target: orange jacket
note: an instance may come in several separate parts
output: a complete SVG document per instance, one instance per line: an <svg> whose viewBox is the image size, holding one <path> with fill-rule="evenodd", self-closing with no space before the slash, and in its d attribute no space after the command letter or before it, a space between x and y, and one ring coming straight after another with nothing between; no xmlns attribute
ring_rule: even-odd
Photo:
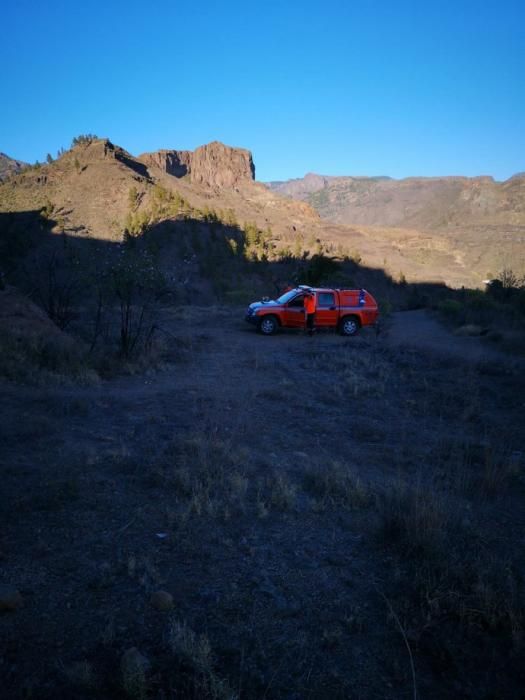
<svg viewBox="0 0 525 700"><path fill-rule="evenodd" d="M315 293L310 295L304 295L304 306L306 314L314 314L316 311L316 297Z"/></svg>

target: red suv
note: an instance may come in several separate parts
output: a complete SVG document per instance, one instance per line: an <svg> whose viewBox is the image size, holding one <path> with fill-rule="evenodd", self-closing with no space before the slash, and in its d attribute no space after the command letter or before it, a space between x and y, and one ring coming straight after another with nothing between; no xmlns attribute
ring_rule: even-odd
<svg viewBox="0 0 525 700"><path fill-rule="evenodd" d="M316 305L315 326L319 328L336 328L342 335L351 336L356 334L361 327L374 324L378 317L378 306L371 294L363 289L354 290L344 289L316 288L301 286L286 292L276 300L264 300L250 304L245 317L246 321L255 325L260 333L272 336L280 327L305 329L304 292L316 293Z"/></svg>

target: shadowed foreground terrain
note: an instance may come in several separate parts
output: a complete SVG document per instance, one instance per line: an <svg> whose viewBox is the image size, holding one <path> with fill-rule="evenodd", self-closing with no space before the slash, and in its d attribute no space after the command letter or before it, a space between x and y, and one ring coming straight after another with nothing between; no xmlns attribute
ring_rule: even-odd
<svg viewBox="0 0 525 700"><path fill-rule="evenodd" d="M0 548L2 580L20 590L24 605L0 616L0 671L5 697L64 698L409 698L520 698L524 684L523 498L525 486L522 414L525 383L521 361L478 350L480 338L442 340L448 332L420 312L393 315L388 325L348 340L326 331L311 339L288 331L267 339L243 324L241 308L171 306L163 310L167 360L162 372L113 379L85 387L51 384L39 388L2 384L0 431L2 483Z"/></svg>

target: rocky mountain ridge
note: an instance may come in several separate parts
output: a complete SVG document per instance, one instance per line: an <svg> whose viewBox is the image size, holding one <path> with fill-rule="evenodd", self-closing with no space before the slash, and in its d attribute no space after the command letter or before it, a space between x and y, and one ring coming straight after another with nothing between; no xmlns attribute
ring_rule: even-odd
<svg viewBox="0 0 525 700"><path fill-rule="evenodd" d="M284 182L268 183L270 190L301 201L306 201L318 210L322 218L341 224L404 227L439 230L461 226L506 224L513 225L525 225L525 177L518 174L503 182L496 182L491 176L467 177L458 176L444 177L412 177L399 180L381 177L324 176L309 172L305 177Z"/></svg>
<svg viewBox="0 0 525 700"><path fill-rule="evenodd" d="M168 228L173 214L163 214L159 202L173 198L185 202L186 212L179 210L179 220L219 215L244 227L248 222L269 233L274 249L313 254L321 244L333 252L344 251L369 266L384 269L390 274L416 281L444 281L453 286L469 285L482 286L482 280L509 265L517 272L525 271L525 223L523 219L523 178L517 177L504 183L494 183L490 178L442 178L395 181L384 178L344 178L309 175L304 183L294 183L295 197L284 196L282 187L272 189L254 180L253 160L249 151L214 142L190 151L163 150L136 157L107 139L86 138L51 163L28 168L0 184L0 217L8 227L11 212L19 222L42 211L53 224L53 232L108 241L121 241L130 225L141 231L166 217ZM345 206L361 223L350 225L343 223Z"/></svg>
<svg viewBox="0 0 525 700"><path fill-rule="evenodd" d="M233 188L241 182L255 180L255 168L251 152L245 149L231 147L216 141L199 147L193 151L161 150L140 155L139 159L147 165L152 165L177 178L188 176L191 183L213 188Z"/></svg>
<svg viewBox="0 0 525 700"><path fill-rule="evenodd" d="M160 151L137 158L104 137L79 143L53 162L18 173L0 185L0 212L30 212L44 209L52 219L58 222L57 228L73 234L105 240L122 239L128 216L141 217L146 221L155 197L155 185L183 198L196 209L221 211L232 210L239 222L253 221L262 229L271 228L277 236L292 236L296 230L304 230L319 222L319 215L306 203L292 201L272 193L263 185L253 180L253 162L249 151L230 147L216 142L197 148L194 152L174 151ZM130 192L135 193L131 202Z"/></svg>

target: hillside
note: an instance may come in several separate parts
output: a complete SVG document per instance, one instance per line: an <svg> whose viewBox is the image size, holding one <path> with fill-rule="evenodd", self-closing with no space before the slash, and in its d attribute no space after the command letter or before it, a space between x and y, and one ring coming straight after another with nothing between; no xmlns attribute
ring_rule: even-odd
<svg viewBox="0 0 525 700"><path fill-rule="evenodd" d="M144 228L162 220L173 220L174 215L157 206L156 198L159 188L184 201L193 212L218 212L239 223L252 222L271 237L270 253L287 250L300 256L307 251L314 252L320 244L327 250L347 254L371 267L387 270L390 274L417 281L440 280L454 286L469 285L479 286L487 273L487 266L493 263L496 271L502 267L501 260L494 260L495 253L507 250L490 229L485 233L482 247L476 247L476 236L472 236L476 265L463 244L430 228L423 230L408 224L402 228L387 226L342 225L321 217L308 201L297 201L281 195L283 190L272 191L254 179L255 169L250 152L214 142L192 151L163 150L135 157L107 139L88 139L65 153L53 163L27 169L0 185L0 213L43 212L53 224L53 232L108 241L121 241L128 224ZM318 182L310 184L312 204L322 190L314 190ZM514 187L518 199L521 180L515 180ZM179 221L189 214L187 210L174 216Z"/></svg>
<svg viewBox="0 0 525 700"><path fill-rule="evenodd" d="M285 182L269 183L270 190L310 203L317 209L322 217L338 223L386 226L398 226L408 228L437 229L465 225L493 225L504 224L525 226L525 176L517 175L502 183L496 182L490 177L468 178L464 177L407 178L400 181L385 177L327 177L309 173L304 178Z"/></svg>
<svg viewBox="0 0 525 700"><path fill-rule="evenodd" d="M261 227L274 226L283 234L293 231L294 224L304 226L319 219L316 213L308 204L292 202L272 194L262 185L253 181L250 168L251 158L247 151L226 147L221 144L210 144L195 151L195 165L190 177L177 177L169 173L161 152L136 158L107 139L96 139L77 145L51 164L31 169L16 176L0 186L0 212L20 212L46 207L61 229L73 235L84 235L103 240L121 240L126 218L132 208L135 213L146 212L150 206L153 190L156 184L178 193L196 208L234 209L239 220L255 220ZM248 161L248 170L244 179L235 166L235 158ZM136 192L135 201L130 205L129 194L132 187Z"/></svg>
<svg viewBox="0 0 525 700"><path fill-rule="evenodd" d="M385 177L329 177L309 173L304 178L281 182L268 183L270 190L309 204L316 208L322 218L335 223L363 227L383 227L404 229L437 235L444 247L455 251L457 258L464 261L464 265L482 276L508 265L525 272L525 178L521 173L500 184L489 177L466 178L461 177L411 178L396 180Z"/></svg>

